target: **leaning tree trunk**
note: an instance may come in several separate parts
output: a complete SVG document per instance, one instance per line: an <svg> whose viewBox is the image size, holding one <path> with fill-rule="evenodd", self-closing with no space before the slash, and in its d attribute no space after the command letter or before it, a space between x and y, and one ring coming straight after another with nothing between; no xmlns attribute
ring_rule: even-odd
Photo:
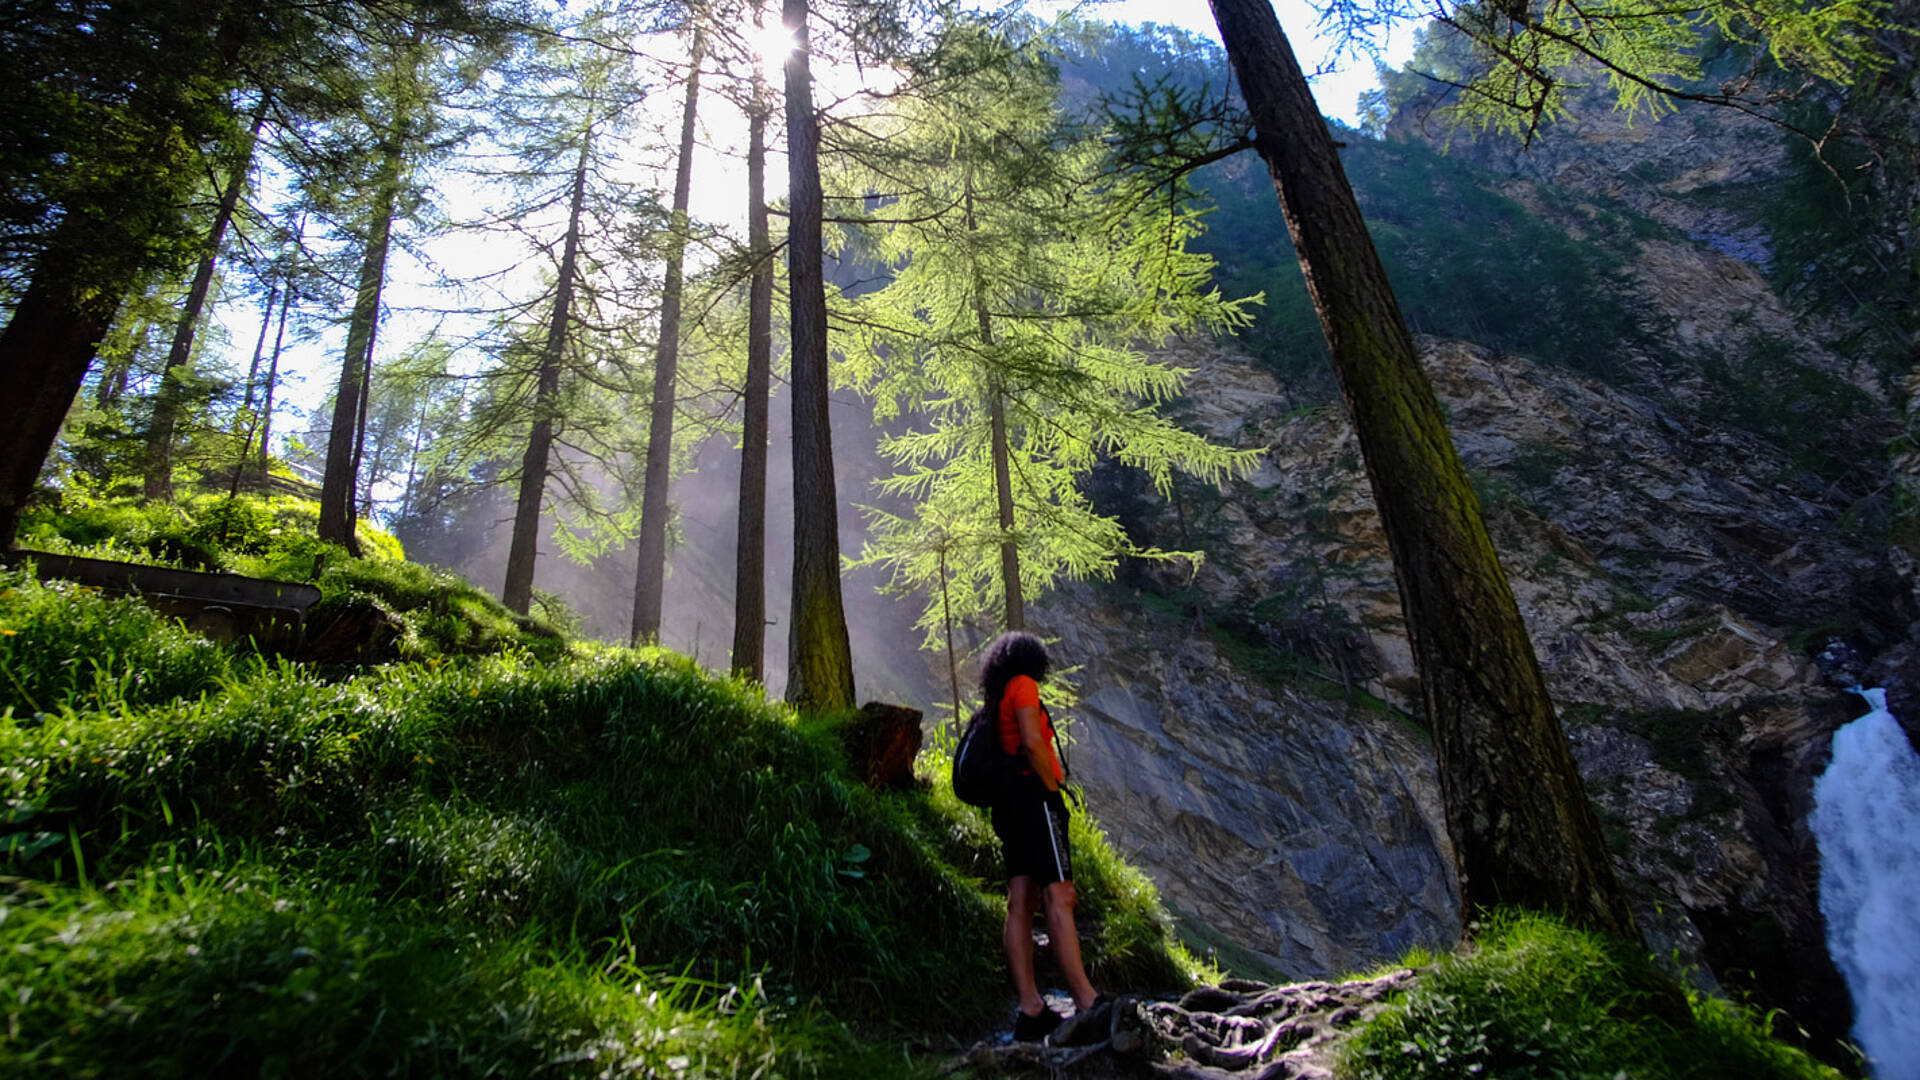
<svg viewBox="0 0 1920 1080"><path fill-rule="evenodd" d="M672 211L672 232L667 248L659 339L657 343L639 536L632 637L636 644L659 638L665 572L667 500L671 461L683 284L683 263L689 225L691 173L699 88L699 68L704 58L704 33L695 25L684 102Z"/></svg>
<svg viewBox="0 0 1920 1080"><path fill-rule="evenodd" d="M90 225L77 214L55 230L0 337L0 370L6 371L7 391L0 394L0 552L12 547L22 512L97 349L135 275L129 271L104 282L94 275L96 261L90 258Z"/></svg>
<svg viewBox="0 0 1920 1080"><path fill-rule="evenodd" d="M271 98L263 94L254 112L246 152L236 165L221 196L203 253L185 299L154 401L154 410L147 437L143 479L144 497L150 500L172 500L173 447L180 405L182 372L189 359L198 323L207 299L223 239L246 184L252 156Z"/></svg>
<svg viewBox="0 0 1920 1080"><path fill-rule="evenodd" d="M502 600L515 613L525 616L530 611L539 533L539 524L553 440L553 414L558 401L560 372L569 328L591 142L590 133L584 133L573 182L567 230L564 240L553 308L541 358L533 407L534 419L523 464Z"/></svg>
<svg viewBox="0 0 1920 1080"><path fill-rule="evenodd" d="M783 0L783 18L797 45L784 64L789 162L790 215L789 224L790 357L792 390L794 537L787 700L803 708L825 710L852 707L855 695L850 647L841 593L836 493L830 432L827 329L823 269L822 222L823 197L818 167L818 127L812 104L806 0Z"/></svg>
<svg viewBox="0 0 1920 1080"><path fill-rule="evenodd" d="M1628 901L1613 872L1598 825L1547 692L1545 681L1469 484L1325 125L1267 0L1210 0L1223 40L1236 72L1342 387L1389 545L1438 759L1443 797L1467 914L1489 905L1512 904L1552 911L1581 924L1638 941Z"/></svg>
<svg viewBox="0 0 1920 1080"><path fill-rule="evenodd" d="M360 421L378 318L386 260L399 193L404 136L390 137L383 150L384 160L358 282L329 436L320 503L318 535L321 540L340 544L357 556L360 552L355 534L355 509Z"/></svg>
<svg viewBox="0 0 1920 1080"><path fill-rule="evenodd" d="M747 156L748 235L753 267L750 283L747 361L743 394L743 421L737 527L734 630L730 665L735 675L760 683L764 678L766 489L771 379L771 318L774 277L765 190L765 131L770 109L763 79L756 68L752 83ZM761 24L763 7L756 6L755 27Z"/></svg>

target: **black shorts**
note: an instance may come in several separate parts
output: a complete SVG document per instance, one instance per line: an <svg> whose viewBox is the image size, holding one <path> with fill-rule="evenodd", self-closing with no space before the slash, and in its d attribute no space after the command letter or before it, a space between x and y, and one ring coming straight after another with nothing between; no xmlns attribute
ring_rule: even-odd
<svg viewBox="0 0 1920 1080"><path fill-rule="evenodd" d="M1041 791L1038 795L1020 798L992 808L992 826L1001 843L1008 878L1031 877L1040 885L1072 880L1067 807L1061 793Z"/></svg>

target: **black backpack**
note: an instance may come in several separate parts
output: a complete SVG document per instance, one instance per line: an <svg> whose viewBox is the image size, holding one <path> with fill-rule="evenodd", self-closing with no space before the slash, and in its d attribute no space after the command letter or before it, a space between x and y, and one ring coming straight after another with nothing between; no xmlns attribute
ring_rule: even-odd
<svg viewBox="0 0 1920 1080"><path fill-rule="evenodd" d="M1021 758L1003 751L999 735L997 709L984 705L973 713L956 747L953 759L952 784L956 797L968 804L981 807L991 807L1018 791L1021 778Z"/></svg>
<svg viewBox="0 0 1920 1080"><path fill-rule="evenodd" d="M1024 772L1026 762L1023 754L1009 754L1002 748L998 727L998 708L984 704L973 713L957 745L953 758L952 785L956 796L962 801L978 807L992 807L1029 787L1036 792L1044 789L1039 781ZM1054 738L1056 755L1065 773L1066 766L1056 730ZM1041 705L1043 714L1050 716Z"/></svg>

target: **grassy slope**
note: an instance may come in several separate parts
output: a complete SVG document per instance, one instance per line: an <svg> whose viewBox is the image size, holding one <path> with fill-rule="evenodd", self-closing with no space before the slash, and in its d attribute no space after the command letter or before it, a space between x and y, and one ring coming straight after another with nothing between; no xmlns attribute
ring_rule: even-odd
<svg viewBox="0 0 1920 1080"><path fill-rule="evenodd" d="M895 1035L977 1027L1005 1002L991 832L942 788L881 796L852 781L828 725L812 722L666 652L509 646L481 656L438 651L443 635L419 634L414 661L325 673L218 649L131 602L7 574L0 582L0 750L7 808L0 838L0 1073L199 1075L209 1071L445 1074L640 1071L679 1075L914 1073ZM1148 884L1081 827L1083 918L1102 927L1089 956L1104 985L1168 988L1190 973ZM342 564L341 571L391 605L412 571L400 565Z"/></svg>
<svg viewBox="0 0 1920 1080"><path fill-rule="evenodd" d="M403 663L320 671L218 648L132 601L0 573L0 1075L404 1074L409 1075L917 1075L931 1070L900 1050L904 1038L940 1051L939 1031L975 1030L1005 1005L991 831L938 781L911 794L877 795L850 779L829 719L797 718L750 687L712 677L670 652L581 648L515 619L479 591L390 557L358 562L330 550L323 592L380 603L407 624ZM1762 1033L1768 1020L1696 994L1690 1031L1650 1009L1645 960L1538 918L1497 921L1352 1043L1342 1072L1362 1077L1541 1076L1835 1077ZM1174 990L1194 974L1148 883L1076 818L1082 920L1096 979L1106 989ZM205 535L205 516L112 506L40 519L38 534L85 546L93 529L122 550ZM260 505L236 546L208 549L223 564L255 572L312 563L295 507Z"/></svg>

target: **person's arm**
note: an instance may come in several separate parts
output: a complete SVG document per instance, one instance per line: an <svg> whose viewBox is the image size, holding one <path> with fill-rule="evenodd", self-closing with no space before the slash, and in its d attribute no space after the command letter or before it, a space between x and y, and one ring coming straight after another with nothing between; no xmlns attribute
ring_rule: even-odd
<svg viewBox="0 0 1920 1080"><path fill-rule="evenodd" d="M1054 757L1053 749L1042 728L1040 709L1035 705L1015 706L1014 716L1019 728L1023 752L1031 764L1035 774L1049 792L1058 791L1060 770Z"/></svg>

